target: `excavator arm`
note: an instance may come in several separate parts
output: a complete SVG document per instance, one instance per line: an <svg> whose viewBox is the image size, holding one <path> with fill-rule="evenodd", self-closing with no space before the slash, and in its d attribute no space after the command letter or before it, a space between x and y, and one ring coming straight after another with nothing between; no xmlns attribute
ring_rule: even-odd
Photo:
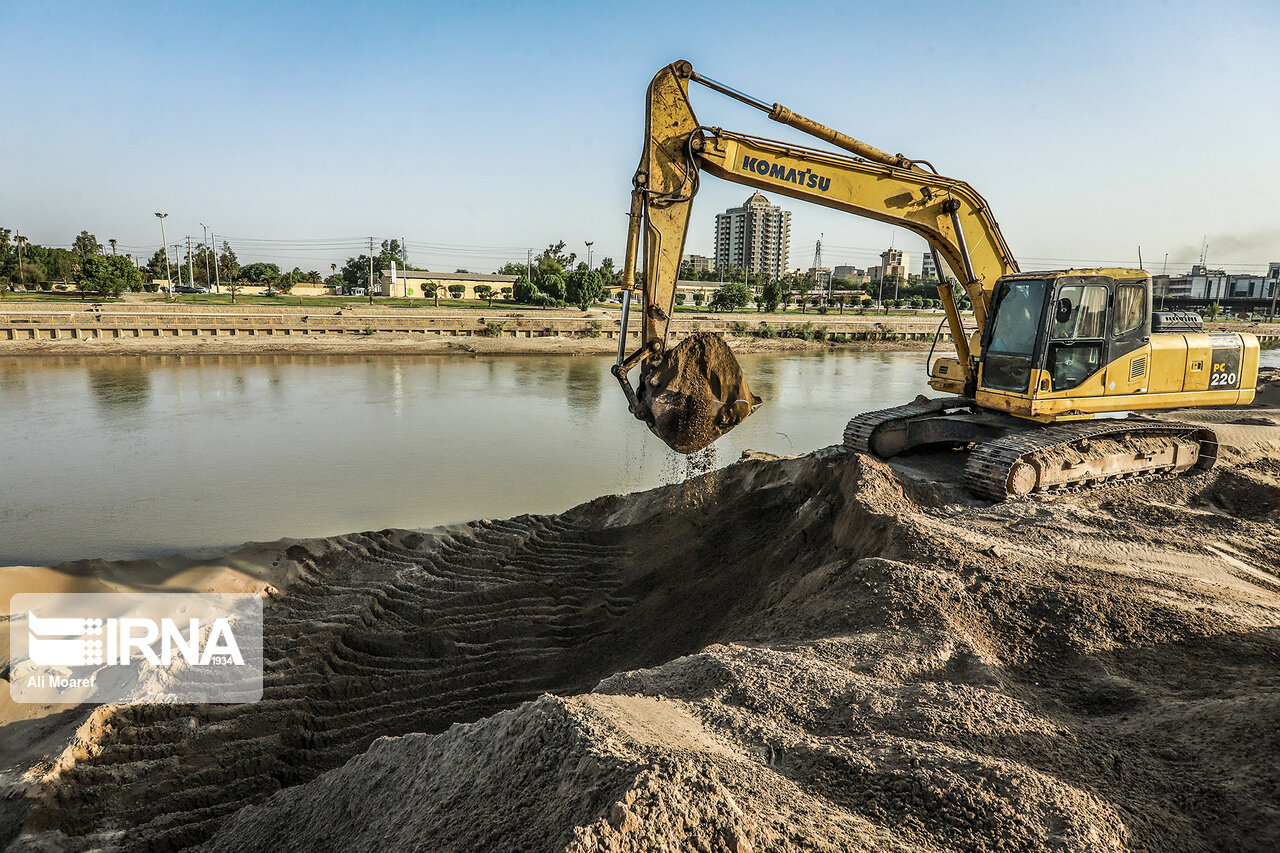
<svg viewBox="0 0 1280 853"><path fill-rule="evenodd" d="M634 413L670 444L669 437L655 426L662 418L654 403L672 398L672 388L661 384L690 371L672 366L667 343L681 261L701 171L726 180L907 228L925 238L934 254L954 272L973 306L978 331L984 327L996 280L1019 270L983 197L965 182L936 174L928 163L890 154L795 113L779 104L766 104L695 73L690 63L681 60L662 69L650 84L647 96L644 150L633 183L629 231L623 271L623 327L615 371ZM770 117L850 153L836 153L742 134L699 124L689 99L690 80L767 112ZM973 361L953 286L940 274L939 291L965 381L970 380ZM642 312L639 346L631 355L626 352L631 296L639 292ZM743 397L730 401L724 393L712 393L726 412L720 419L728 425L707 440L713 440L741 420ZM702 371L712 389L737 385L712 371ZM639 362L642 366L639 391L632 389L626 373ZM643 283L637 283L637 260L643 253Z"/></svg>

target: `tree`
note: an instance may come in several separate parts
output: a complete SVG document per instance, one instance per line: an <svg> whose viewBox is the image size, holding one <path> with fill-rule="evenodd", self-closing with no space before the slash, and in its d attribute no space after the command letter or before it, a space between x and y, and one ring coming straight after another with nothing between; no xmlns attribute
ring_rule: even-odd
<svg viewBox="0 0 1280 853"><path fill-rule="evenodd" d="M144 266L144 271L149 281L150 280L164 279L166 275L166 254L164 249L157 249L150 259Z"/></svg>
<svg viewBox="0 0 1280 853"><path fill-rule="evenodd" d="M495 273L499 275L518 276L526 275L528 271L526 264L515 262L509 262L502 265Z"/></svg>
<svg viewBox="0 0 1280 853"><path fill-rule="evenodd" d="M218 258L218 278L231 282L238 280L241 268L236 255L226 240L222 245L222 250Z"/></svg>
<svg viewBox="0 0 1280 853"><path fill-rule="evenodd" d="M236 296L243 286L239 280L229 280L225 286L231 295L231 304L236 304Z"/></svg>
<svg viewBox="0 0 1280 853"><path fill-rule="evenodd" d="M478 298L488 300L489 307L492 307L492 302L494 295L494 288L485 284L477 284L474 288L475 293Z"/></svg>
<svg viewBox="0 0 1280 853"><path fill-rule="evenodd" d="M513 297L516 302L527 304L537 304L541 295L538 287L528 280L526 276L522 276L513 284L512 291Z"/></svg>
<svg viewBox="0 0 1280 853"><path fill-rule="evenodd" d="M784 298L784 292L781 283L777 281L770 281L764 285L761 291L762 300L767 311L774 313Z"/></svg>
<svg viewBox="0 0 1280 853"><path fill-rule="evenodd" d="M704 292L700 290L693 292L693 300L696 306L701 306L704 304L705 298Z"/></svg>
<svg viewBox="0 0 1280 853"><path fill-rule="evenodd" d="M678 291L675 296L675 303L678 305L683 305L686 301L686 293Z"/></svg>
<svg viewBox="0 0 1280 853"><path fill-rule="evenodd" d="M746 306L751 300L751 291L744 282L726 282L712 294L711 306L712 310L732 310Z"/></svg>
<svg viewBox="0 0 1280 853"><path fill-rule="evenodd" d="M562 275L567 270L572 268L577 257L575 253L565 254L564 250L566 246L566 242L562 240L549 245L545 250L534 258L533 263L535 274L535 281L546 275ZM563 300L564 295L555 298Z"/></svg>
<svg viewBox="0 0 1280 853"><path fill-rule="evenodd" d="M810 289L810 284L806 279L800 279L795 285L794 290L798 296L797 300L803 314L805 312L807 301L807 295Z"/></svg>
<svg viewBox="0 0 1280 853"><path fill-rule="evenodd" d="M370 283L370 260L368 255L362 254L356 257L349 257L341 271L344 282L351 287L368 287Z"/></svg>
<svg viewBox="0 0 1280 853"><path fill-rule="evenodd" d="M501 290L502 295L505 300L511 301L513 298L513 287L502 287Z"/></svg>
<svg viewBox="0 0 1280 853"><path fill-rule="evenodd" d="M541 275L536 279L537 289L549 299L562 303L566 298L566 286L564 278L559 273L546 273Z"/></svg>
<svg viewBox="0 0 1280 853"><path fill-rule="evenodd" d="M421 289L425 298L434 298L435 307L439 307L439 295L440 291L445 289L445 285L437 283L428 282L421 285Z"/></svg>
<svg viewBox="0 0 1280 853"><path fill-rule="evenodd" d="M281 272L278 266L272 263L258 262L244 266L240 269L238 278L253 284L264 284L268 285L276 283L281 278Z"/></svg>
<svg viewBox="0 0 1280 853"><path fill-rule="evenodd" d="M454 284L447 287L448 292L453 299L458 300L462 299L465 293L465 285L459 284Z"/></svg>
<svg viewBox="0 0 1280 853"><path fill-rule="evenodd" d="M584 311L588 309L592 303L600 301L605 291L601 275L597 272L592 270L576 270L568 276L566 283L567 299Z"/></svg>
<svg viewBox="0 0 1280 853"><path fill-rule="evenodd" d="M845 305L849 302L849 296L844 293L837 293L835 296L835 300L839 308L839 312L842 316Z"/></svg>
<svg viewBox="0 0 1280 853"><path fill-rule="evenodd" d="M618 286L621 281L621 277L620 273L615 271L614 266L614 260L610 257L605 257L601 262L598 271L601 276L602 282L606 288L610 288Z"/></svg>
<svg viewBox="0 0 1280 853"><path fill-rule="evenodd" d="M95 255L84 258L78 288L82 294L95 291L106 297L117 297L127 290L141 288L142 282L141 273L126 257L117 255Z"/></svg>
<svg viewBox="0 0 1280 853"><path fill-rule="evenodd" d="M86 231L82 230L73 242L72 250L81 256L82 258L102 253L102 246L98 241L95 236Z"/></svg>

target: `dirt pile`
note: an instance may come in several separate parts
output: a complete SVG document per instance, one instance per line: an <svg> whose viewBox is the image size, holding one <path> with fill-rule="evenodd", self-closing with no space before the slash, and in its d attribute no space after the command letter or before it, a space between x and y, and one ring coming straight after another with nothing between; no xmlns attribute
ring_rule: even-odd
<svg viewBox="0 0 1280 853"><path fill-rule="evenodd" d="M758 455L689 483L631 496L602 498L558 516L477 522L427 534L387 531L292 545L276 569L294 579L267 607L268 673L264 701L248 706L142 706L98 709L61 756L33 768L23 810L11 816L12 850L359 850L770 851L1280 850L1280 459L1263 452L1280 427L1246 423L1217 470L1063 497L986 504L955 487L960 453L922 455L893 466L833 449L790 460Z"/></svg>
<svg viewBox="0 0 1280 853"><path fill-rule="evenodd" d="M752 393L735 356L721 336L707 332L700 332L689 336L667 352L659 365L642 369L640 398L654 416L648 427L675 451L688 454L701 450L749 416L762 401Z"/></svg>

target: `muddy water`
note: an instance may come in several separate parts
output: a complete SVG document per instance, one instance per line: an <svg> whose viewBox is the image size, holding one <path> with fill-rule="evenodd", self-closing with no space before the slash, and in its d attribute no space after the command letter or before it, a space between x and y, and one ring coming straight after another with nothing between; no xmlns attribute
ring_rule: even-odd
<svg viewBox="0 0 1280 853"><path fill-rule="evenodd" d="M0 565L41 564L85 557L123 558L290 536L314 536L388 527L419 527L474 518L560 510L601 494L649 488L683 473L687 464L629 416L604 357L312 357L200 357L0 359ZM729 464L748 448L790 455L837 442L851 413L905 402L925 391L922 353L803 353L742 356L743 370L766 405L715 445L717 464Z"/></svg>

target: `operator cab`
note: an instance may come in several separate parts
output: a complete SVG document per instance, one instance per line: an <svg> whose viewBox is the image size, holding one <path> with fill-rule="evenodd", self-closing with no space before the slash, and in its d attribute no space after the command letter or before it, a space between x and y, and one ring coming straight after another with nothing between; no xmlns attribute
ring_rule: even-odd
<svg viewBox="0 0 1280 853"><path fill-rule="evenodd" d="M991 309L993 316L983 337L979 389L999 394L1033 398L1039 393L1058 393L1079 387L1109 364L1150 343L1152 319L1150 278L1144 271L1108 269L1023 273L1003 277L994 290Z"/></svg>

